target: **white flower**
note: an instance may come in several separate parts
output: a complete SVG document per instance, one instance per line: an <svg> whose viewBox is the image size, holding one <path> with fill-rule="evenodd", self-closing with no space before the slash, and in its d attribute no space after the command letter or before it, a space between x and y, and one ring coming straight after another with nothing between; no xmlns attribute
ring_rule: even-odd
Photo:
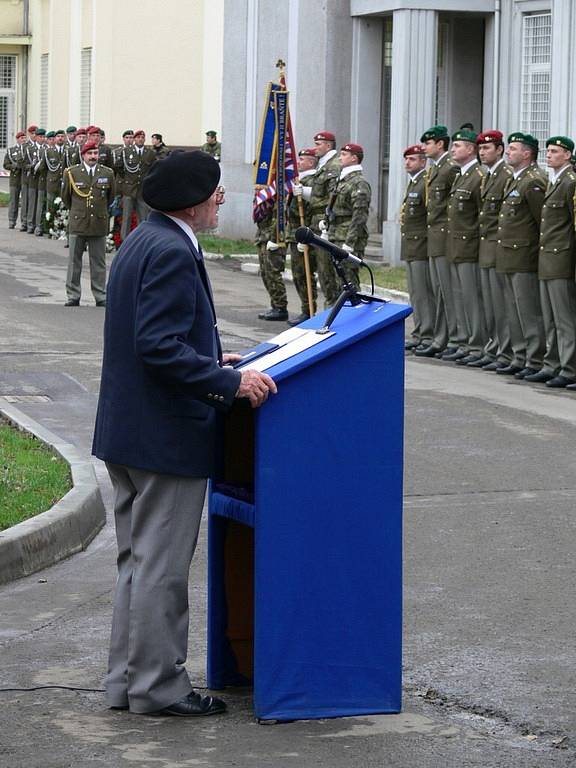
<svg viewBox="0 0 576 768"><path fill-rule="evenodd" d="M45 217L47 221L50 221L51 217L51 213L47 211L45 214Z"/></svg>
<svg viewBox="0 0 576 768"><path fill-rule="evenodd" d="M62 203L62 199L60 197L56 197L54 200L54 204L56 205L60 205Z"/></svg>

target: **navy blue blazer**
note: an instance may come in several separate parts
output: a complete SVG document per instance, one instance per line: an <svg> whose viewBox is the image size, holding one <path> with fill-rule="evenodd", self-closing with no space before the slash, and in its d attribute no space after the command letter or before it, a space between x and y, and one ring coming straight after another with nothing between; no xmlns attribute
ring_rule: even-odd
<svg viewBox="0 0 576 768"><path fill-rule="evenodd" d="M123 243L112 263L108 282L101 384L92 453L106 461L158 473L195 477L209 477L214 473L216 459L217 411L224 411L232 405L241 377L238 371L220 366L221 352L210 285L203 261L182 229L166 216L153 212L147 221L139 225Z"/></svg>

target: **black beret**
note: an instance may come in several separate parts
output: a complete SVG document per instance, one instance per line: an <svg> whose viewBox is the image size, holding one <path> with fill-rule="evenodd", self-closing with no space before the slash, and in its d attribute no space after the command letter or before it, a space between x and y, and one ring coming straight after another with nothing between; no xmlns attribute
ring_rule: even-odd
<svg viewBox="0 0 576 768"><path fill-rule="evenodd" d="M157 210L167 212L180 210L198 205L210 198L218 185L220 178L220 164L210 155L201 151L175 151L162 161L154 163L144 180L143 189L143 198L150 207Z"/></svg>

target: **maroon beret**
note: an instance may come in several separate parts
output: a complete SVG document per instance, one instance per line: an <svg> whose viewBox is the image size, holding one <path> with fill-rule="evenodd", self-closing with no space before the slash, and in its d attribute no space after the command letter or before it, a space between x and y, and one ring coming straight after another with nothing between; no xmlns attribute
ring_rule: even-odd
<svg viewBox="0 0 576 768"><path fill-rule="evenodd" d="M134 137L141 136L139 135L145 136L145 131L141 129L139 129L134 132Z"/></svg>
<svg viewBox="0 0 576 768"><path fill-rule="evenodd" d="M503 144L503 134L498 130L493 129L482 132L478 135L476 141L477 145L489 143L499 144Z"/></svg>
<svg viewBox="0 0 576 768"><path fill-rule="evenodd" d="M307 156L316 158L317 157L315 148L303 148L305 149L301 149L298 153L299 156Z"/></svg>
<svg viewBox="0 0 576 768"><path fill-rule="evenodd" d="M24 131L20 130L22 131L18 131L15 136L16 139L23 137L26 135Z"/></svg>
<svg viewBox="0 0 576 768"><path fill-rule="evenodd" d="M347 143L341 147L341 151L345 151L355 155L361 159L362 159L364 155L364 151L362 146L358 144L352 143Z"/></svg>
<svg viewBox="0 0 576 768"><path fill-rule="evenodd" d="M405 149L403 153L403 157L405 158L412 155L425 155L425 147L421 144L415 144L409 146Z"/></svg>
<svg viewBox="0 0 576 768"><path fill-rule="evenodd" d="M29 126L27 130L30 133L34 133L38 130L38 126L33 124Z"/></svg>
<svg viewBox="0 0 576 768"><path fill-rule="evenodd" d="M335 135L328 131L321 131L314 136L314 141L330 141L335 142Z"/></svg>
<svg viewBox="0 0 576 768"><path fill-rule="evenodd" d="M90 140L84 143L80 150L82 156L87 152L90 150L98 150L99 148L98 143L94 141Z"/></svg>

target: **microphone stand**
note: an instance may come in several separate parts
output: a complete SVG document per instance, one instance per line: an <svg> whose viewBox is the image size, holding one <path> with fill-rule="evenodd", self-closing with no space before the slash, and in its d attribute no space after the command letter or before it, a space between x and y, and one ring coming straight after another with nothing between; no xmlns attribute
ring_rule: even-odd
<svg viewBox="0 0 576 768"><path fill-rule="evenodd" d="M330 253L333 264L336 272L342 282L342 290L328 317L324 326L316 331L317 334L325 334L329 332L332 324L342 308L348 300L352 307L362 303L370 303L377 302L386 303L386 300L372 295L364 294L359 292L355 285L347 281L345 273L340 260L336 259L332 253Z"/></svg>

